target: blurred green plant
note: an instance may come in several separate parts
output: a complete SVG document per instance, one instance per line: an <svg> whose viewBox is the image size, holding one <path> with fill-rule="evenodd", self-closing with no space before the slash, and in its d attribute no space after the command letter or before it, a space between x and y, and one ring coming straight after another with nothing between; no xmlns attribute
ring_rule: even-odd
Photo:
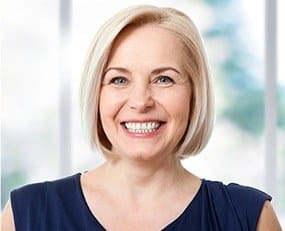
<svg viewBox="0 0 285 231"><path fill-rule="evenodd" d="M15 170L9 174L1 175L1 207L2 209L5 205L9 198L10 191L16 187L18 187L24 183L22 182L26 182L26 176L24 171L22 171L19 169L20 170Z"/></svg>
<svg viewBox="0 0 285 231"><path fill-rule="evenodd" d="M208 39L221 38L226 41L226 43L231 44L228 48L227 52L229 52L228 58L221 63L219 68L220 72L219 78L224 97L226 97L227 101L220 114L221 116L226 118L243 130L254 135L261 135L264 130L264 111L265 107L264 88L262 79L258 78L252 74L251 67L256 66L258 62L263 62L255 54L255 50L249 47L244 38L245 35L240 33L240 29L243 25L238 9L237 6L234 14L238 16L232 16L237 0L204 0L204 2L210 5L214 10L214 26L209 30L205 32L205 37ZM277 114L278 120L278 127L285 130L285 89L280 87L279 86L277 97L277 104L278 110Z"/></svg>

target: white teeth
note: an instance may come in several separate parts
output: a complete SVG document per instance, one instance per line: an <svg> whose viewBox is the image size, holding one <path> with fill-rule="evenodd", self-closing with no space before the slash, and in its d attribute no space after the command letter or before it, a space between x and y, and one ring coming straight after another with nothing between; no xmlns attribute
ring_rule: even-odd
<svg viewBox="0 0 285 231"><path fill-rule="evenodd" d="M127 122L124 124L126 128L127 128L129 132L134 133L147 133L152 132L159 128L159 127L161 123L157 122L147 122L139 123L131 122Z"/></svg>

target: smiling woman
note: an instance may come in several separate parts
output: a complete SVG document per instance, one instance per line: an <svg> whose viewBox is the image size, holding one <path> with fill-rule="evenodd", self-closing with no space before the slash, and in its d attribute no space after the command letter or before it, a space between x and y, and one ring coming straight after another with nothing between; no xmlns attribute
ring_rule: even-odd
<svg viewBox="0 0 285 231"><path fill-rule="evenodd" d="M148 71L147 75L153 74L148 81L153 81L158 74L166 74L166 66L168 72L173 71L172 75L177 79L174 88L182 85L186 82L190 83L193 92L189 104L183 104L191 106L191 124L184 136L185 142L180 145L177 149L177 154L182 158L200 152L204 147L208 141L212 130L213 118L213 95L209 70L202 40L200 38L198 30L188 17L181 12L169 8L162 11L158 7L152 14L138 7L138 15L127 15L130 9L126 9L124 21L112 20L108 21L102 28L104 33L98 34L91 46L86 65L81 89L83 118L90 136L90 140L93 147L106 156L111 155L110 150L111 145L106 137L102 127L98 112L99 90L101 83L101 78L104 77L103 83L105 83L109 75L108 70L116 71L120 71L119 76L129 81L125 75L129 73L129 78L133 71ZM137 34L136 27L148 26L150 32L141 39ZM113 53L124 40L130 40L132 36L137 36L136 41L130 42L124 50L120 45L120 53ZM126 67L117 66L113 64L110 66L111 59L118 60L125 65L130 65L135 70L130 70ZM159 58L161 59L157 66L151 65L152 59ZM164 34L160 35L156 32L161 30ZM173 97L170 91L166 95ZM116 37L118 37L114 45L113 43ZM152 84L154 88L158 84ZM90 86L90 82L95 84ZM145 10L149 9L146 5ZM142 60L137 61L138 57ZM102 67L107 66L106 70ZM143 79L138 78L141 82ZM164 37L165 34L169 35Z"/></svg>
<svg viewBox="0 0 285 231"><path fill-rule="evenodd" d="M61 230L216 230L280 230L280 226L270 203L271 197L265 193L253 188L233 184L225 185L220 182L201 179L184 168L181 163L181 159L198 153L205 147L211 134L213 122L213 99L210 75L201 37L198 31L188 16L172 8L163 8L141 5L128 8L121 11L104 24L91 45L84 71L81 89L82 115L90 135L90 142L95 149L102 152L107 160L100 166L90 171L54 181L24 186L12 192L10 201L4 210L2 222L5 230Z"/></svg>

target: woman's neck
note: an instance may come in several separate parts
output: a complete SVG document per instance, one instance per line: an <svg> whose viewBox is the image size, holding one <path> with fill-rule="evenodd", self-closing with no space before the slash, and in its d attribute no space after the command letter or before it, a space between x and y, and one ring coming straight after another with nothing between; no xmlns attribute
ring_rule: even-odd
<svg viewBox="0 0 285 231"><path fill-rule="evenodd" d="M189 182L189 179L196 178L185 170L179 160L173 157L169 157L159 161L135 161L127 159L123 159L115 161L107 161L102 167L102 169L105 173L105 178L107 175L107 180L112 188L116 190L119 195L123 195L134 200L140 200L144 201L146 198L144 197L152 197L160 195L167 189L168 190L181 188L181 186L185 185L186 181Z"/></svg>

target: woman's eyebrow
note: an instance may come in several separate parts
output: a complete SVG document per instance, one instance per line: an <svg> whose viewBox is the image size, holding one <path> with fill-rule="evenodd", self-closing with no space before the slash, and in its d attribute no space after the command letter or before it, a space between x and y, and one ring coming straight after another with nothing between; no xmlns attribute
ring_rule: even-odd
<svg viewBox="0 0 285 231"><path fill-rule="evenodd" d="M169 70L176 72L177 74L181 74L177 69L173 67L168 67L168 66L166 67L162 67L154 69L151 73L152 75L156 75L166 71L170 71Z"/></svg>
<svg viewBox="0 0 285 231"><path fill-rule="evenodd" d="M104 72L104 75L109 71L113 70L116 71L128 74L131 72L127 69L122 67L111 67L107 68Z"/></svg>

